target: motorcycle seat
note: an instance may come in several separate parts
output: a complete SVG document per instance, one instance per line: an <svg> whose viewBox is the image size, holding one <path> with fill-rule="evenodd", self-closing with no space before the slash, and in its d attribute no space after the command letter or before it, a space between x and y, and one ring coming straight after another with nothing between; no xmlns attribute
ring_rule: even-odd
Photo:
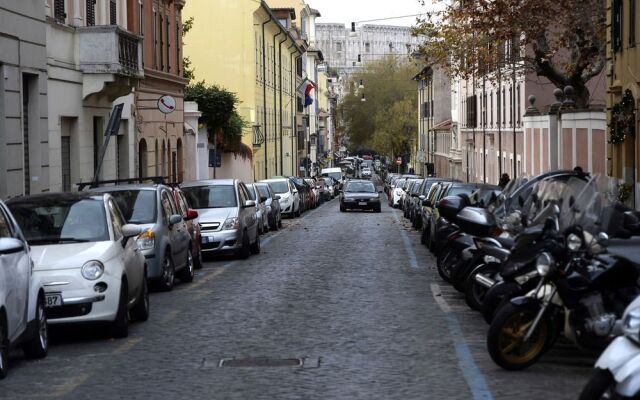
<svg viewBox="0 0 640 400"><path fill-rule="evenodd" d="M506 249L511 249L514 245L514 241L512 238L500 237L496 237L495 239Z"/></svg>

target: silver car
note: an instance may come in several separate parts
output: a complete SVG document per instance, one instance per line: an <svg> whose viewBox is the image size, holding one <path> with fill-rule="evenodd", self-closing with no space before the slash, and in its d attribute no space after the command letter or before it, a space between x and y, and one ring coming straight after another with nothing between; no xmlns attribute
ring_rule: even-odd
<svg viewBox="0 0 640 400"><path fill-rule="evenodd" d="M220 179L216 180L195 181L183 183L181 187L190 205L198 211L202 237L201 250L203 254L226 253L235 254L241 258L247 258L252 254L260 254L260 241L258 229L259 224L256 209L256 202L252 200L247 187L243 182L237 179Z"/></svg>
<svg viewBox="0 0 640 400"><path fill-rule="evenodd" d="M254 200L256 204L256 212L258 220L258 230L260 234L263 234L269 230L268 212L267 211L266 199L263 200L255 184L246 184L251 200Z"/></svg>
<svg viewBox="0 0 640 400"><path fill-rule="evenodd" d="M274 193L280 196L279 202L282 214L295 218L300 216L302 207L300 195L298 191L289 178L273 178L273 179L263 180L259 183L266 183L270 186Z"/></svg>
<svg viewBox="0 0 640 400"><path fill-rule="evenodd" d="M257 183L253 185L255 185L259 192L261 199L264 200L266 206L268 223L269 230L273 230L275 231L282 227L282 217L280 203L280 196L274 193L270 186L265 183Z"/></svg>

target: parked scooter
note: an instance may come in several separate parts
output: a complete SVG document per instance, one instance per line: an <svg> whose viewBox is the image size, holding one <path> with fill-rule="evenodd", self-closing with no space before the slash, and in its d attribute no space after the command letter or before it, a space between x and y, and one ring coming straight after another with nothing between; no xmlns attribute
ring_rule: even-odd
<svg viewBox="0 0 640 400"><path fill-rule="evenodd" d="M487 338L487 344L490 356L501 367L511 370L523 369L535 363L553 344L560 333L580 346L588 348L603 348L607 343L617 320L622 314L625 308L640 291L637 282L639 275L637 266L623 257L606 255L606 231L611 220L607 218L606 211L612 209L606 198L595 184L586 185L582 182L568 180L556 202L545 206L542 212L547 215L543 228L546 235L554 238L558 248L539 254L536 259L536 267L540 278L537 287L525 296L514 298L497 312L491 324Z"/></svg>

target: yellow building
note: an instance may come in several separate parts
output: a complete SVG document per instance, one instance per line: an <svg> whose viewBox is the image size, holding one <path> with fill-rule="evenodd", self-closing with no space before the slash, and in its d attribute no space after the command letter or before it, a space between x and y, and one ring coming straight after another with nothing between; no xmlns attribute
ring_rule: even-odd
<svg viewBox="0 0 640 400"><path fill-rule="evenodd" d="M636 0L607 0L608 17L607 30L607 63L613 66L608 72L607 114L610 164L609 169L610 174L624 181L628 190L628 204L640 210L640 174L638 169L640 152L639 145L637 115L638 100L640 96L640 46L637 30L637 24L640 19L640 7L636 6Z"/></svg>
<svg viewBox="0 0 640 400"><path fill-rule="evenodd" d="M183 20L194 17L194 25L187 37L187 42L184 47L184 55L189 57L195 70L195 81L203 80L210 84L216 84L237 94L241 102L238 107L241 116L251 125L244 134L243 143L253 147L253 179L258 180L277 175L295 175L293 157L296 96L296 60L303 54L289 30L296 13L291 9L271 10L264 1L246 0L220 1L200 0L189 0L183 12ZM237 171L237 176L246 176L246 171Z"/></svg>

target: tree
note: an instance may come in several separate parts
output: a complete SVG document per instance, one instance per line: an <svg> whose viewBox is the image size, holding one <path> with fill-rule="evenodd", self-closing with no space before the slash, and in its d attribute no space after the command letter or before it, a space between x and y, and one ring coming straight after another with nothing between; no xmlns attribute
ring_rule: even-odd
<svg viewBox="0 0 640 400"><path fill-rule="evenodd" d="M410 138L416 134L418 128L417 124L416 85L412 78L417 71L417 67L406 61L393 57L387 57L377 62L368 64L360 73L354 75L351 81L347 83L348 94L343 97L341 102L338 106L338 110L342 117L343 130L349 136L350 146L350 151L355 152L361 149L372 149L380 154L397 155L407 156L410 152ZM365 89L358 88L362 80ZM363 93L366 101L362 101Z"/></svg>
<svg viewBox="0 0 640 400"><path fill-rule="evenodd" d="M237 107L239 100L236 94L225 89L221 88L216 85L207 85L202 81L190 86L185 87L185 101L195 101L198 105L199 110L202 114L201 121L207 126L209 141L213 142L213 135L216 135L216 143L219 149L239 155L246 159L252 157L252 150L247 146L242 143L243 130L250 125L237 113Z"/></svg>
<svg viewBox="0 0 640 400"><path fill-rule="evenodd" d="M195 78L195 71L190 58L185 56L183 59L183 75L185 79L186 77L190 81ZM182 23L182 37L185 37L188 32L193 28L194 22L194 17L190 17Z"/></svg>
<svg viewBox="0 0 640 400"><path fill-rule="evenodd" d="M429 64L440 64L453 76L467 79L474 74L492 71L505 66L518 65L523 69L546 78L556 86L562 88L568 85L574 86L576 104L580 107L587 107L589 100L589 91L586 85L590 79L599 75L605 66L606 34L606 6L604 0L460 0L444 6L444 10L428 14L414 26L414 34L423 36L426 40L419 50ZM440 4L444 0L434 0Z"/></svg>

